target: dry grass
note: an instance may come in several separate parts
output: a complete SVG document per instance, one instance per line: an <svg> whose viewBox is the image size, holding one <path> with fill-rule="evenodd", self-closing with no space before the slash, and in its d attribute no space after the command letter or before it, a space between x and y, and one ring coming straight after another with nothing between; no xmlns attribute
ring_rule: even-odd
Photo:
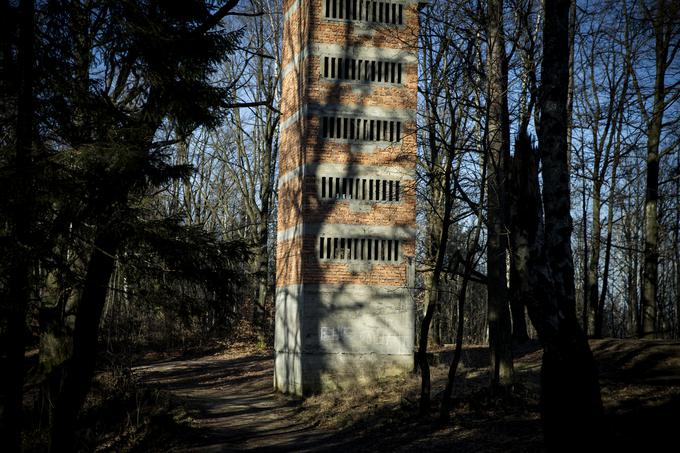
<svg viewBox="0 0 680 453"><path fill-rule="evenodd" d="M305 399L302 404L300 415L303 419L308 420L312 419L318 426L332 430L347 428L351 426L355 427L363 420L372 419L378 415L382 415L387 411L398 415L404 410L411 410L415 405L420 383L419 379L414 374L401 377L381 380L371 387L360 387L316 395Z"/></svg>
<svg viewBox="0 0 680 453"><path fill-rule="evenodd" d="M302 403L300 414L301 419L350 439L355 438L359 450L406 451L426 449L430 451L543 451L539 412L539 379L541 351L535 344L516 351L515 370L518 383L511 398L495 396L488 391L488 369L483 366L485 350L479 347L468 348L454 388L454 404L451 423L444 426L437 423L437 412L448 370L445 362L432 367L432 410L428 418L417 417L420 379L417 375L384 380L369 388L346 389L336 393L313 396ZM601 340L590 342L601 372L602 397L605 408L605 425L612 447L619 449L637 445L660 445L674 436L672 426L680 408L680 342L648 342L633 340ZM651 435L639 436L640 431L646 431ZM447 350L438 352L446 356Z"/></svg>
<svg viewBox="0 0 680 453"><path fill-rule="evenodd" d="M515 364L517 384L511 397L495 395L488 391L487 349L474 345L465 349L454 389L454 404L450 423L443 425L438 422L438 409L448 370L449 351L442 349L432 368L432 409L428 417L418 417L420 377L414 374L380 381L369 387L350 388L301 400L269 395L273 359L254 338L236 338L229 342L200 352L201 358L184 357L179 361L163 361L159 366L172 364L177 385L185 390L210 391L204 395L242 395L247 401L256 390L269 418L293 423L302 439L311 435L324 439L310 445L324 445L324 450L363 451L410 451L509 452L543 451L538 401L541 350L534 344L517 350ZM680 407L680 343L627 340L603 340L590 342L600 369L607 435L612 450L652 451L673 439ZM201 414L189 402L186 410L166 391L153 386L141 385L130 374L99 373L81 423L81 451L163 451L184 445L206 433L192 417L202 417L219 427L220 419L211 419L209 413ZM254 412L248 415L253 423L267 433L271 428L265 416ZM280 436L260 438L261 444L275 448ZM34 446L44 441L44 431L33 431ZM235 419L225 425L227 431L245 415L234 415ZM258 445L258 439L249 439L250 445Z"/></svg>
<svg viewBox="0 0 680 453"><path fill-rule="evenodd" d="M438 410L448 373L448 366L444 363L431 367L433 401L430 416L423 418L418 416L418 404L420 392L420 376L415 374L378 381L373 387L346 389L338 392L313 396L303 400L299 415L301 423L312 423L329 431L336 432L349 449L364 451L411 451L415 450L446 451L453 449L457 451L522 451L540 449L540 435L534 427L538 422L537 395L523 386L517 386L514 396L501 398L487 392L488 374L486 368L461 365L454 389L454 405L451 424L441 425L438 420ZM487 435L490 429L494 436ZM514 445L523 447L518 450Z"/></svg>

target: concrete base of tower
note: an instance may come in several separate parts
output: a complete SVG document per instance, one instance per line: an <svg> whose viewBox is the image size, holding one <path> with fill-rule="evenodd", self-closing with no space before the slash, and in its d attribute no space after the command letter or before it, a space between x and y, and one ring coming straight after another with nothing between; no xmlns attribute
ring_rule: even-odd
<svg viewBox="0 0 680 453"><path fill-rule="evenodd" d="M305 353L301 354L276 352L274 383L276 390L285 393L303 396L330 391L354 388L359 385L369 385L383 378L402 375L412 372L414 364L414 355L356 354L341 354L335 353L317 354Z"/></svg>
<svg viewBox="0 0 680 453"><path fill-rule="evenodd" d="M300 353L290 352L283 352L277 351L275 357L274 386L275 390L284 393L303 396L302 368L302 359Z"/></svg>
<svg viewBox="0 0 680 453"><path fill-rule="evenodd" d="M276 358L274 383L276 389L283 392L301 395L371 383L377 379L407 373L413 370L414 324L414 305L409 289L401 287L335 284L315 285L308 284L277 288L275 343Z"/></svg>

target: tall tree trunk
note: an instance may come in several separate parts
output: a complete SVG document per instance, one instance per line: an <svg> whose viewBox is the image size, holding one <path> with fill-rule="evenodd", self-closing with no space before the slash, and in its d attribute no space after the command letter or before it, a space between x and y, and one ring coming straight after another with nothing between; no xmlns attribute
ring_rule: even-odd
<svg viewBox="0 0 680 453"><path fill-rule="evenodd" d="M572 429L597 434L597 422L601 409L599 401L599 388L596 383L594 363L584 334L576 320L575 311L570 318L564 316L558 304L558 294L553 280L551 267L545 251L543 217L538 170L538 155L532 150L528 136L519 136L513 161L511 192L511 244L518 275L518 293L527 306L529 316L537 332L544 350L541 378L541 409L546 441L550 450L560 450L561 445L568 449L575 441L570 439ZM560 399L562 393L567 394Z"/></svg>
<svg viewBox="0 0 680 453"><path fill-rule="evenodd" d="M461 358L464 333L465 307L468 286L472 273L474 265L474 256L478 246L483 224L483 218L481 214L481 207L483 204L484 191L481 191L480 196L478 219L472 243L468 245L466 258L464 262L464 271L460 289L458 295L458 308L454 357L448 371L447 382L442 398L440 410L440 420L444 422L448 421L451 407L451 399L455 377Z"/></svg>
<svg viewBox="0 0 680 453"><path fill-rule="evenodd" d="M488 7L488 38L487 69L489 81L488 92L489 115L488 124L487 196L488 200L487 289L490 362L491 366L491 383L494 388L507 388L512 385L513 369L511 335L511 327L506 278L506 248L507 242L505 238L506 178L505 172L509 151L509 120L507 100L507 66L503 25L503 0L490 0Z"/></svg>
<svg viewBox="0 0 680 453"><path fill-rule="evenodd" d="M438 259L437 259L440 248L440 241L442 237L442 232L444 227L443 222L444 197L443 188L440 183L442 179L442 173L439 160L440 156L439 149L435 143L431 141L431 161L428 169L430 181L431 199L432 210L427 213L427 222L425 244L425 262L432 267L423 274L424 292L424 300L428 303L424 308L423 316L426 317L430 306L430 301L436 300L436 294L439 288L435 284L435 275ZM428 341L438 345L435 335L436 324L439 313L438 307L434 306L431 317L430 326L428 329ZM430 131L430 136L434 137L435 132Z"/></svg>
<svg viewBox="0 0 680 453"><path fill-rule="evenodd" d="M606 298L608 290L610 264L611 258L612 239L613 229L613 208L611 200L608 209L607 230L605 243L604 259L602 277L602 287L598 299L598 303L594 327L593 338L603 338L604 311ZM611 179L615 182L615 176Z"/></svg>
<svg viewBox="0 0 680 453"><path fill-rule="evenodd" d="M677 152L678 162L677 166L679 173L676 177L675 185L676 199L676 213L674 239L675 275L676 279L675 284L676 312L676 338L680 340L680 151L678 154Z"/></svg>
<svg viewBox="0 0 680 453"><path fill-rule="evenodd" d="M425 262L430 268L423 274L425 309L420 325L418 350L416 357L416 365L421 369L421 392L419 410L421 416L429 415L431 384L430 371L427 359L427 349L430 336L430 326L437 309L439 298L440 283L447 248L453 203L452 183L453 161L455 153L455 129L451 129L450 142L442 143L438 128L443 126L438 114L438 97L449 100L451 92L445 90L446 85L433 83L440 77L438 63L441 57L433 55L445 51L446 48L435 49L431 42L424 38L423 66L431 75L430 83L425 85L425 117L427 144L424 166L427 188L430 196L429 203L431 207L426 214ZM456 117L455 109L450 108L451 119ZM431 88L436 93L430 93Z"/></svg>
<svg viewBox="0 0 680 453"><path fill-rule="evenodd" d="M75 317L74 313L79 291L69 285L68 279L63 272L53 271L47 275L41 297L38 317L40 330L38 366L38 371L41 375L41 397L44 407L48 407L47 415L48 419L48 427L52 425L53 419L52 402L58 395L62 385L64 365L71 356L72 348L72 337Z"/></svg>
<svg viewBox="0 0 680 453"><path fill-rule="evenodd" d="M256 248L255 258L257 265L257 295L255 303L254 319L255 325L260 326L261 329L266 330L265 322L266 316L266 303L268 292L268 281L269 259L268 250L268 227L264 225L260 225L259 238ZM268 222L268 219L263 219L262 223Z"/></svg>
<svg viewBox="0 0 680 453"><path fill-rule="evenodd" d="M440 420L445 422L449 419L451 403L451 399L455 378L460 361L462 353L465 305L467 289L471 274L471 269L473 265L472 260L468 258L465 263L465 268L460 290L458 297L458 309L455 344L456 343L453 360L450 365L447 377L447 383L442 398L440 409ZM468 251L468 257L474 254L474 248Z"/></svg>
<svg viewBox="0 0 680 453"><path fill-rule="evenodd" d="M568 120L567 135L567 160L569 164L571 161L572 144L573 132L573 121L572 117L574 100L575 82L574 71L574 45L576 33L576 2L572 2L569 14L569 79L567 101L567 116Z"/></svg>
<svg viewBox="0 0 680 453"><path fill-rule="evenodd" d="M58 452L75 451L75 436L77 417L89 391L95 370L99 328L101 316L105 304L110 279L113 273L115 262L114 256L118 245L115 233L99 228L94 241L93 252L88 264L81 299L78 304L73 340L72 356L66 364L62 390L54 403L54 421L50 435L50 452Z"/></svg>
<svg viewBox="0 0 680 453"><path fill-rule="evenodd" d="M438 162L433 161L430 169L432 181L431 185L432 205L433 211L427 213L426 261L432 268L424 273L423 279L424 287L424 300L428 303L424 308L423 317L427 316L427 312L430 307L430 301L436 301L438 289L435 282L435 273L438 261L437 257L439 252L443 227L443 218L440 212L434 210L443 211L443 196L442 187L436 182L441 180L441 168L438 167ZM435 305L431 316L430 327L428 331L428 342L435 344L439 344L436 335L437 320L439 313L438 307ZM434 153L433 157L439 155Z"/></svg>
<svg viewBox="0 0 680 453"><path fill-rule="evenodd" d="M588 257L589 253L588 238L588 214L586 178L582 178L582 238L583 242L582 269L582 304L581 323L584 329L587 329L588 323L588 308L589 266L589 261ZM585 157L583 160L583 167L585 170Z"/></svg>
<svg viewBox="0 0 680 453"><path fill-rule="evenodd" d="M542 80L540 106L539 148L544 177L543 192L545 219L546 252L551 265L559 299L557 304L568 313L574 312L574 276L570 237L572 230L572 221L570 213L570 184L566 145L567 119L568 55L568 14L571 0L545 0L544 43L544 58L542 68Z"/></svg>
<svg viewBox="0 0 680 453"><path fill-rule="evenodd" d="M595 336L596 327L595 326L598 314L599 289L598 285L600 258L601 240L601 230L602 226L601 219L601 183L599 177L599 160L597 157L593 173L594 176L592 210L592 237L590 250L591 254L589 261L587 277L587 288L586 292L587 298L587 322L584 326L587 335L591 336ZM597 150L596 153L601 153L601 150Z"/></svg>
<svg viewBox="0 0 680 453"><path fill-rule="evenodd" d="M602 288L598 303L597 316L595 322L595 329L594 334L595 338L602 338L603 334L604 314L605 301L608 290L612 243L613 229L613 218L615 203L614 199L616 188L618 171L618 167L620 162L621 146L621 123L617 133L617 141L615 145L612 167L612 171L610 183L610 191L608 204L607 223L607 230L605 242L605 251L602 278ZM619 110L619 120L622 121L623 117L622 112ZM627 83L624 83L623 93L626 93Z"/></svg>
<svg viewBox="0 0 680 453"><path fill-rule="evenodd" d="M276 159L276 124L279 118L269 107L265 107L264 120L261 126L262 142L261 147L262 171L260 189L261 208L259 210L258 240L256 257L258 264L257 292L256 305L256 324L266 331L266 302L269 291L268 281L269 267L269 258L268 247L269 235L270 207L274 189L274 163ZM275 90L271 90L271 82L265 74L265 61L263 55L258 55L257 64L257 85L261 95L269 98L273 96ZM264 45L263 21L259 21L258 26L258 41L260 46Z"/></svg>
<svg viewBox="0 0 680 453"><path fill-rule="evenodd" d="M33 147L34 111L33 89L34 35L34 2L30 0L22 0L19 5L18 82L18 92L16 138L16 152L14 157L15 185L13 192L14 199L11 204L10 235L14 242L7 280L7 299L2 302L0 324L2 335L0 339L0 419L0 436L4 448L10 451L20 451L22 440L24 357L26 330L26 316L31 292L30 279L33 250L32 243L32 234L34 207ZM10 55L4 55L7 60L11 59Z"/></svg>
<svg viewBox="0 0 680 453"><path fill-rule="evenodd" d="M668 43L666 34L667 22L665 15L666 0L658 0L656 15L652 18L655 37L655 56L656 70L654 88L654 102L651 116L647 128L647 156L645 201L644 238L644 258L641 297L641 338L653 338L656 334L657 307L656 305L658 278L658 262L659 256L658 247L659 225L658 211L659 189L659 148L665 104L665 75L667 67Z"/></svg>
<svg viewBox="0 0 680 453"><path fill-rule="evenodd" d="M510 181L509 190L511 246L517 277L517 294L527 305L529 316L542 342L546 336L544 312L557 310L555 301L549 296L552 284L549 270L545 259L543 247L544 228L538 172L538 158L532 148L528 135L519 135L516 142L515 152L510 170Z"/></svg>
<svg viewBox="0 0 680 453"><path fill-rule="evenodd" d="M639 298L638 293L640 275L639 262L639 253L635 250L635 246L639 243L637 235L635 235L634 241L629 242L631 249L630 253L631 265L628 277L629 281L628 292L628 298L630 317L630 331L632 335L638 335L641 330L641 323L640 308L638 302Z"/></svg>
<svg viewBox="0 0 680 453"><path fill-rule="evenodd" d="M434 314L436 301L438 296L435 288L433 285L430 290L426 292L427 300L426 298L427 305L425 313L421 323L420 330L419 347L417 355L418 366L421 372L421 392L419 406L419 412L420 416L428 416L431 403L431 375L427 358L427 349L429 337L429 331L432 318ZM431 278L426 284L435 285L435 279Z"/></svg>
<svg viewBox="0 0 680 453"><path fill-rule="evenodd" d="M602 407L597 371L586 337L578 323L575 308L574 272L571 245L572 221L570 211L570 181L567 157L567 105L569 70L569 20L570 0L546 0L544 4L545 16L543 39L544 40L540 106L539 149L543 172L543 204L545 212L545 257L549 265L556 310L544 310L542 318L544 352L541 374L541 404L545 439L549 449L561 449L568 445L576 446L574 432L580 433L580 438L600 435L599 429Z"/></svg>
<svg viewBox="0 0 680 453"><path fill-rule="evenodd" d="M524 302L523 302L517 289L519 285L519 277L514 260L511 256L510 283L510 303L512 319L512 340L514 343L521 344L527 342L529 338L527 327Z"/></svg>
<svg viewBox="0 0 680 453"><path fill-rule="evenodd" d="M431 322L437 308L440 296L439 292L441 279L447 247L451 220L451 213L453 206L453 194L449 193L452 183L453 159L453 150L449 149L445 161L443 188L446 192L444 196L444 207L441 218L441 227L432 231L440 235L432 238L433 245L436 249L434 266L430 276L426 276L427 294L427 306L425 314L421 322L419 344L417 358L421 373L421 394L419 406L420 415L425 416L429 413L430 405L431 379L429 365L427 359L427 349Z"/></svg>
<svg viewBox="0 0 680 453"><path fill-rule="evenodd" d="M442 319L442 301L440 296L431 322L431 326L429 334L430 338L429 339L430 344L436 347L442 345L441 329Z"/></svg>

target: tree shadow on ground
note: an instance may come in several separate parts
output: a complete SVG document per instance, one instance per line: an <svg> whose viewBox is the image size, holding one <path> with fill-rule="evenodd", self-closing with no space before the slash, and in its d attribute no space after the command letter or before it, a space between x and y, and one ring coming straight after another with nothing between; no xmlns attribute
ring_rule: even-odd
<svg viewBox="0 0 680 453"><path fill-rule="evenodd" d="M512 398L499 398L488 391L487 349L480 347L466 348L466 356L454 389L454 406L450 423L441 426L437 419L437 410L448 367L445 362L433 367L433 408L430 418L424 419L417 417L418 376L378 382L373 390L348 389L303 400L274 393L272 387L273 357L269 354L203 357L199 359L151 364L138 368L145 381L163 386L175 395L180 403L191 410L195 422L184 436L177 451L224 451L248 449L268 451L398 451L417 450L471 452L543 451L538 399L541 351L535 343L518 347L515 353L518 385ZM604 431L607 448L625 450L636 448L650 451L672 443L680 405L680 385L674 365L680 354L680 343L670 343L660 346L632 340L608 340L592 343L598 365L603 372L601 382L605 410Z"/></svg>

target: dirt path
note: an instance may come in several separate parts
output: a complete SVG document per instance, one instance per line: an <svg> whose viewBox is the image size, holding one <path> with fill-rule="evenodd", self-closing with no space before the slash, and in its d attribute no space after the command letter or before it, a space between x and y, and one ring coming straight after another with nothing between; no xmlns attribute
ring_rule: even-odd
<svg viewBox="0 0 680 453"><path fill-rule="evenodd" d="M520 398L514 402L497 402L485 392L488 383L487 370L475 362L488 356L485 349L470 347L466 351L464 378L459 379L455 393L458 397L452 424L444 427L417 418L416 404L419 385L418 376L408 376L392 383L385 382L373 393L350 389L328 398L306 400L303 414L299 402L274 392L272 386L273 359L271 355L244 348L196 358L159 361L135 368L135 372L144 382L159 385L169 390L190 413L193 419L186 433L173 433L171 445L158 451L205 452L254 450L261 451L409 451L506 452L542 451L537 398L541 351L534 347L516 355L515 370ZM603 427L610 451L661 451L666 443L674 439L680 412L680 343L663 341L601 340L590 342L599 367L605 413ZM444 363L433 367L433 394L436 398L443 388L448 369ZM330 424L332 429L317 428L302 420L325 420L330 414L346 419L348 423Z"/></svg>
<svg viewBox="0 0 680 453"><path fill-rule="evenodd" d="M157 362L135 368L135 372L146 382L163 386L174 394L185 407L195 411L190 438L181 440L182 446L171 451L199 451L203 452L248 450L305 451L338 447L340 442L326 432L305 425L296 418L296 402L273 392L271 371L273 367L272 355L256 354L222 354L186 360L172 360Z"/></svg>

